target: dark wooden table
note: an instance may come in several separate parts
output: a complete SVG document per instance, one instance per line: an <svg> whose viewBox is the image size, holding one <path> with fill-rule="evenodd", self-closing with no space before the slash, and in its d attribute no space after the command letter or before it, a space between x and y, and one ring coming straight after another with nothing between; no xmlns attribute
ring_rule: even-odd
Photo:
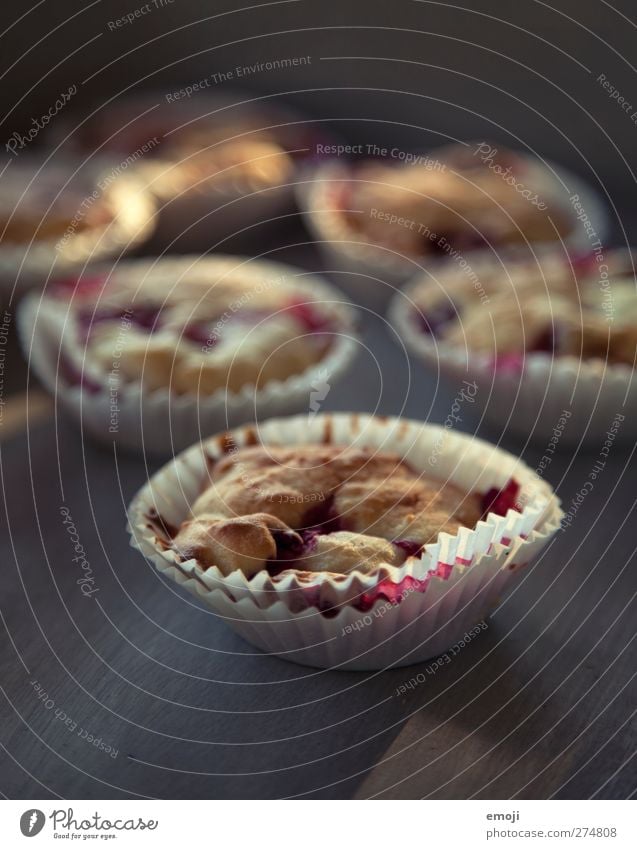
<svg viewBox="0 0 637 849"><path fill-rule="evenodd" d="M31 378L29 416L21 394L8 396L0 434L1 473L6 512L2 519L0 758L0 792L11 798L239 797L532 798L626 798L635 791L635 623L637 619L635 556L635 484L637 469L633 445L614 446L605 469L568 530L558 536L490 620L489 628L446 665L401 696L395 691L425 668L421 666L368 674L319 671L294 665L251 649L213 613L163 579L129 546L124 520L127 502L162 461L131 456L85 440L78 426L57 413ZM380 389L376 370L361 360L354 380L331 391L324 409L370 410L443 421L454 393L408 362L378 317L363 322L364 338L386 379ZM599 452L557 454L546 475L567 505L581 487ZM72 543L61 521L60 506L68 507L99 591L86 598L80 590ZM12 391L25 387L25 371L11 342L7 352ZM505 438L501 443L536 465L544 447ZM309 247L278 255L314 267L319 263ZM460 428L474 433L477 423L466 412ZM480 426L477 433L497 441L501 434Z"/></svg>

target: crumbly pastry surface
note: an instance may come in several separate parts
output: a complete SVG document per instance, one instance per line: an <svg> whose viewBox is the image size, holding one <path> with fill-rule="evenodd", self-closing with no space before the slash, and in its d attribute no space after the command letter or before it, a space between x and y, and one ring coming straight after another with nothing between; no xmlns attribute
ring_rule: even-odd
<svg viewBox="0 0 637 849"><path fill-rule="evenodd" d="M170 544L182 559L195 559L204 570L216 565L225 576L239 569L249 578L264 569L276 574L288 569L304 572L346 573L356 570L368 573L384 564L399 566L410 556L419 556L423 546L436 540L441 532L455 534L461 526L473 528L483 514L483 500L478 494L465 492L453 484L417 474L397 455L341 446L304 445L289 448L257 446L240 449L216 462L211 471L211 484L192 505L192 515L181 526Z"/></svg>
<svg viewBox="0 0 637 849"><path fill-rule="evenodd" d="M136 383L150 392L164 387L176 395L189 394L205 395L221 390L237 392L246 386L260 388L272 380L284 380L319 363L327 353L340 322L335 310L315 301L280 277L264 275L260 283L237 272L215 275L197 268L178 277L173 268L164 273L161 262L141 281L139 275L128 276L122 267L108 283L73 298L74 323L66 328L66 349L76 369L97 386L117 387Z"/></svg>
<svg viewBox="0 0 637 849"><path fill-rule="evenodd" d="M550 207L550 186L543 170L510 152L499 153L501 165L496 158L497 173L479 158L468 154L458 146L450 146L432 154L435 158L423 163L392 165L373 163L358 168L346 193L346 207L352 211L345 213L349 224L363 238L414 257L432 254L447 255L450 250L466 250L482 247L487 244L504 245L532 241L554 241L571 229L567 219L560 211ZM516 186L527 190L526 197Z"/></svg>
<svg viewBox="0 0 637 849"><path fill-rule="evenodd" d="M626 276L627 269L610 262L611 271L601 287L599 274L594 262L588 262L581 269L568 263L562 256L548 254L535 262L496 262L474 267L479 285L472 285L466 274L454 272L439 276L435 284L426 280L411 294L417 307L415 318L424 332L449 345L498 358L530 352L540 352L578 357L583 359L600 358L609 362L633 365L637 348L637 287L634 276Z"/></svg>

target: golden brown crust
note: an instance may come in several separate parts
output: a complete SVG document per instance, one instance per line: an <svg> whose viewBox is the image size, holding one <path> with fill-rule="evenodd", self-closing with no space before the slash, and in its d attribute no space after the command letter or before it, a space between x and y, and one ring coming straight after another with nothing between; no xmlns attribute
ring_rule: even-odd
<svg viewBox="0 0 637 849"><path fill-rule="evenodd" d="M341 573L356 569L366 573L384 564L399 565L411 554L417 554L423 546L435 540L440 532L455 533L463 525L473 528L482 515L481 500L477 494L468 494L452 484L417 475L398 455L335 446L311 445L290 448L255 446L238 450L218 461L211 470L211 483L192 506L192 518L183 524L174 542L174 549L184 558L194 557L205 569L215 564L225 575L239 568L249 577L265 567L275 572L289 567L301 571L326 571Z"/></svg>
<svg viewBox="0 0 637 849"><path fill-rule="evenodd" d="M201 516L183 523L179 532L174 540L173 547L184 559L195 558L205 569L217 565L224 574L240 569L249 577L262 569L265 561L275 558L277 549L272 531L290 532L285 524L271 515L263 514L255 514L233 518L220 518L212 516Z"/></svg>

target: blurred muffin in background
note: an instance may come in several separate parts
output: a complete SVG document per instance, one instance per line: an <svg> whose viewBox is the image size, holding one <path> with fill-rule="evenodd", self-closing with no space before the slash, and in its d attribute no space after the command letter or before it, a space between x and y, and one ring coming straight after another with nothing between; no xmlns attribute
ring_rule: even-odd
<svg viewBox="0 0 637 849"><path fill-rule="evenodd" d="M462 261L464 254L488 247L495 252L513 247L581 240L577 219L563 187L549 168L530 156L485 144L451 144L418 157L368 159L355 165L328 164L316 170L314 181L302 195L312 230L338 267L360 277L343 278L351 295L366 305L382 306L391 295L394 287L432 264ZM603 217L595 200L590 200L588 192L585 204L597 220L599 233L604 231ZM574 176L570 184L582 185Z"/></svg>
<svg viewBox="0 0 637 849"><path fill-rule="evenodd" d="M559 438L563 445L602 441L609 431L634 439L633 422L637 413L637 390L633 376L637 354L637 284L633 253L625 250L611 250L574 261L557 252L539 253L535 263L503 256L495 259L485 253L474 258L470 276L453 266L434 274L421 275L395 296L390 309L391 321L407 347L433 371L442 374L456 386L466 380L472 384L475 405L491 423L526 436L547 441L560 421L569 423ZM624 426L614 426L615 418Z"/></svg>
<svg viewBox="0 0 637 849"><path fill-rule="evenodd" d="M471 353L491 358L495 365L510 365L517 359L521 363L524 354L539 353L588 359L599 358L610 364L622 363L633 366L637 347L637 291L634 273L614 252L609 275L604 270L603 285L594 261L573 265L560 255L545 255L539 263L521 262L486 264L479 272L480 289L467 285L467 276L457 273L439 277L436 284L424 280L410 292L414 303L414 320L424 334L433 335L440 344L467 348Z"/></svg>
<svg viewBox="0 0 637 849"><path fill-rule="evenodd" d="M550 210L550 185L547 170L510 151L490 148L496 152L488 161L459 144L435 150L425 163L391 165L374 162L356 168L348 194L346 216L349 226L365 240L417 257L428 255L443 255L450 249L466 251L491 245L495 247L529 241L552 242L566 235L573 226L566 213L556 205ZM523 183L522 193L515 187Z"/></svg>
<svg viewBox="0 0 637 849"><path fill-rule="evenodd" d="M94 166L78 169L77 163L64 159L49 162L36 157L22 156L10 161L0 176L0 279L5 290L17 283L19 288L45 284L51 274L72 273L89 260L118 255L147 239L154 226L155 202L142 183L130 176L99 170Z"/></svg>
<svg viewBox="0 0 637 849"><path fill-rule="evenodd" d="M247 243L271 220L294 210L293 185L308 158L318 132L308 122L276 106L223 96L199 95L181 99L181 92L140 95L107 105L89 117L58 122L54 139L76 155L108 157L136 170L145 179L160 205L160 216L154 246L159 249L204 250L223 242L223 249Z"/></svg>
<svg viewBox="0 0 637 849"><path fill-rule="evenodd" d="M63 280L50 287L47 297L31 296L22 303L19 318L22 339L33 369L52 392L97 437L146 451L167 452L228 424L252 420L258 416L309 410L313 392L331 387L352 362L357 346L353 312L321 277L285 265L240 257L216 255L207 257L192 256L124 261L113 268L95 266L80 278Z"/></svg>

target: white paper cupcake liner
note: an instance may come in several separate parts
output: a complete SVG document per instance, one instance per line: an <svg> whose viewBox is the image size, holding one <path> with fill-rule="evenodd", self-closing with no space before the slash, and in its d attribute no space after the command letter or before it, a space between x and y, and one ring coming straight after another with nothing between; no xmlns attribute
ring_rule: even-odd
<svg viewBox="0 0 637 849"><path fill-rule="evenodd" d="M466 632L486 617L517 575L541 549L558 528L563 514L551 487L515 457L483 441L415 421L343 413L270 420L257 428L248 425L191 447L157 473L137 495L129 508L130 541L164 574L186 588L225 619L246 640L265 651L311 666L347 669L373 669L410 664L436 656L460 641ZM365 447L398 453L418 472L432 474L430 458L436 454L435 476L466 489L485 493L493 487L503 488L511 478L521 486L518 501L524 509L508 511L506 517L491 513L473 529L463 528L455 535L441 533L436 543L427 545L421 558L410 557L400 568L387 564L370 574L297 573L292 570L273 577L264 570L249 580L238 570L225 578L216 566L203 571L194 560L182 562L157 539L152 518L156 517L177 528L189 515L189 507L208 483L210 463L231 447L254 443L256 435L263 444L287 446L314 442Z"/></svg>
<svg viewBox="0 0 637 849"><path fill-rule="evenodd" d="M60 277L80 272L87 263L120 256L148 240L155 227L156 204L152 195L144 186L144 181L132 174L114 176L107 171L97 175L95 185L99 187L100 181L104 181L104 189L99 191L99 200L108 202L116 211L116 217L103 227L91 227L59 238L34 241L30 244L12 244L0 245L0 281L4 291L11 291L15 285L19 291L30 288L43 287L51 276Z"/></svg>
<svg viewBox="0 0 637 849"><path fill-rule="evenodd" d="M163 275L172 274L175 281L195 264L209 266L212 274L222 276L235 272L244 279L253 279L256 287L266 279L284 278L291 291L332 311L337 321L331 347L321 360L305 371L281 381L272 381L256 391L251 385L236 393L219 390L210 395L173 395L166 389L149 392L134 384L123 385L118 390L114 401L106 383L102 392L94 393L78 385L71 385L59 369L68 308L67 302L32 294L25 297L18 308L18 326L22 347L32 369L46 387L91 436L106 442L144 453L165 455L177 451L221 429L271 416L309 410L310 394L317 379L327 372L331 385L335 384L352 364L358 349L354 312L338 292L317 275L311 274L284 264L215 255L204 259L190 256L157 260L141 259L119 263L114 273L142 279L153 274L153 268ZM90 268L90 276L110 272L111 267Z"/></svg>
<svg viewBox="0 0 637 849"><path fill-rule="evenodd" d="M420 281L415 280L395 296L389 309L389 321L410 352L421 360L433 374L441 373L455 389L465 381L477 384L478 390L473 397L474 408L482 412L485 420L518 435L555 447L581 445L602 447L606 439L621 441L635 439L634 421L637 414L637 381L634 370L628 365L607 363L599 359L581 360L572 356L556 356L546 353L526 353L520 369L495 366L489 358L464 349L451 347L421 331L415 320L417 310L413 298ZM625 255L626 251L612 251L605 259L610 268Z"/></svg>
<svg viewBox="0 0 637 849"><path fill-rule="evenodd" d="M412 258L384 246L370 244L349 226L341 212L342 203L341 196L343 184L348 183L355 173L346 164L331 162L318 167L307 181L297 184L298 204L304 212L306 225L324 254L328 270L338 272L337 284L358 304L376 310L384 308L398 289L419 272L426 269L435 273L435 269L453 262L450 257L426 256ZM608 213L594 191L578 177L560 166L546 161L546 165L554 170L568 187L572 195L577 194L599 238L603 239L609 228ZM543 192L562 213L573 222L573 231L563 239L564 246L573 253L587 253L590 249L589 234L579 223L566 193L559 183L551 178ZM539 167L533 158L526 157L535 171ZM538 243L534 247L541 250L543 246Z"/></svg>

